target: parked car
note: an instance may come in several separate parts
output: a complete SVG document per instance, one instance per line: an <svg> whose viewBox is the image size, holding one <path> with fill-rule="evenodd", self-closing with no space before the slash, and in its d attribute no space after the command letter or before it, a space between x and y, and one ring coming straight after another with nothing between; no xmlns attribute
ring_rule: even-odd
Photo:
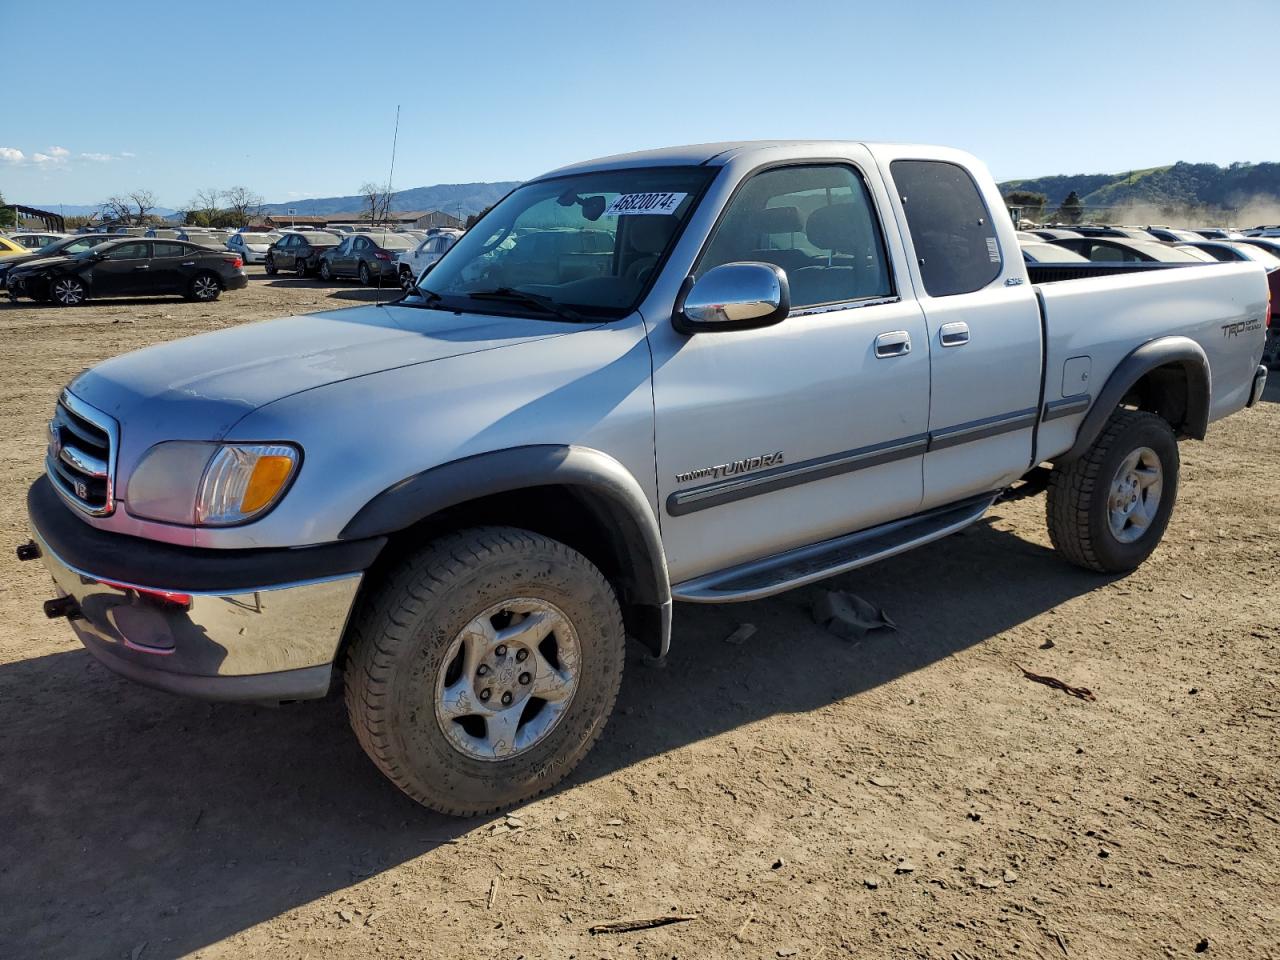
<svg viewBox="0 0 1280 960"><path fill-rule="evenodd" d="M319 276L326 281L346 277L355 277L364 285L400 284L399 254L413 249L413 240L389 231L374 233L360 233L345 237L339 244L324 251L319 258Z"/></svg>
<svg viewBox="0 0 1280 960"><path fill-rule="evenodd" d="M1254 246L1271 253L1276 256L1280 256L1280 237L1276 238L1254 237L1243 237L1235 242L1246 245Z"/></svg>
<svg viewBox="0 0 1280 960"><path fill-rule="evenodd" d="M231 235L226 242L226 248L241 255L244 264L259 263L265 263L268 252L274 242L279 239L279 234L265 233L238 232Z"/></svg>
<svg viewBox="0 0 1280 960"><path fill-rule="evenodd" d="M24 231L8 234L9 239L29 250L37 250L55 241L68 236L68 234L52 232L28 232Z"/></svg>
<svg viewBox="0 0 1280 960"><path fill-rule="evenodd" d="M1200 235L1192 231L1166 227L1148 227L1146 232L1158 240L1171 243L1188 242L1200 239Z"/></svg>
<svg viewBox="0 0 1280 960"><path fill-rule="evenodd" d="M496 203L400 302L238 326L120 356L75 376L55 406L44 474L27 493L32 539L18 556L43 562L57 587L44 613L65 619L94 657L133 680L185 695L272 702L323 697L344 682L350 720L371 760L411 799L455 815L478 815L543 794L576 767L601 735L620 689L628 634L660 658L669 650L676 599L709 604L752 600L833 577L977 523L997 498L1046 491L1050 539L1068 562L1113 576L1136 569L1162 541L1179 492L1179 439L1204 439L1211 423L1258 402L1268 373L1259 367L1268 299L1263 269L1249 262L1035 284L992 176L968 153L916 144L778 142L682 147L583 163L528 180ZM545 253L593 247L550 239L582 232L610 237L613 251L590 267ZM820 651L794 650L814 677L830 667ZM504 245L519 230L539 239Z"/></svg>
<svg viewBox="0 0 1280 960"><path fill-rule="evenodd" d="M36 260L9 271L7 286L12 300L24 297L39 301L52 301L61 306L76 306L88 300L108 297L180 294L192 300L215 301L223 290L242 289L247 282L239 256L226 251L218 252L201 246L174 240L155 240L127 237L112 240L75 255Z"/></svg>
<svg viewBox="0 0 1280 960"><path fill-rule="evenodd" d="M0 236L0 258L12 256L24 255L30 252L26 247L4 236Z"/></svg>
<svg viewBox="0 0 1280 960"><path fill-rule="evenodd" d="M1084 235L1077 231L1068 229L1056 228L1035 228L1029 232L1044 240L1051 240L1065 238L1080 237Z"/></svg>
<svg viewBox="0 0 1280 960"><path fill-rule="evenodd" d="M1114 237L1088 236L1086 237L1057 239L1049 242L1077 253L1091 261L1098 262L1141 262L1196 263L1214 262L1214 257L1194 249L1171 246L1153 238L1137 239Z"/></svg>
<svg viewBox="0 0 1280 960"><path fill-rule="evenodd" d="M316 269L322 253L340 243L338 236L329 233L314 231L299 232L291 231L281 235L270 247L265 256L265 270L268 275L274 275L281 271L294 271L300 276L304 276Z"/></svg>
<svg viewBox="0 0 1280 960"><path fill-rule="evenodd" d="M1228 228L1202 228L1195 231L1198 235L1210 239L1238 240L1243 238L1244 234L1239 231Z"/></svg>
<svg viewBox="0 0 1280 960"><path fill-rule="evenodd" d="M179 230L171 228L151 228L146 231L145 236L149 238L170 239L180 239Z"/></svg>
<svg viewBox="0 0 1280 960"><path fill-rule="evenodd" d="M1019 243L1028 242L1035 242L1040 240L1041 238L1030 232L1025 230L1019 230L1015 232L1015 237Z"/></svg>
<svg viewBox="0 0 1280 960"><path fill-rule="evenodd" d="M1102 225L1082 225L1075 226L1074 230L1083 236L1089 236L1151 240L1150 236L1145 229L1138 227L1129 227Z"/></svg>
<svg viewBox="0 0 1280 960"><path fill-rule="evenodd" d="M220 230L184 230L179 232L177 239L196 244L213 249L226 249L227 242L231 236L230 231Z"/></svg>
<svg viewBox="0 0 1280 960"><path fill-rule="evenodd" d="M1086 257L1058 245L1037 239L1037 242L1021 242L1020 246L1023 257L1028 263L1080 263L1089 262Z"/></svg>
<svg viewBox="0 0 1280 960"><path fill-rule="evenodd" d="M428 266L437 261L457 240L462 235L462 231L447 231L425 237L410 250L400 252L398 256L398 273L401 286L406 290L410 289Z"/></svg>
<svg viewBox="0 0 1280 960"><path fill-rule="evenodd" d="M70 256L87 251L113 238L103 234L68 235L35 251L30 251L24 254L0 259L0 289L6 288L8 272L19 265L49 257Z"/></svg>

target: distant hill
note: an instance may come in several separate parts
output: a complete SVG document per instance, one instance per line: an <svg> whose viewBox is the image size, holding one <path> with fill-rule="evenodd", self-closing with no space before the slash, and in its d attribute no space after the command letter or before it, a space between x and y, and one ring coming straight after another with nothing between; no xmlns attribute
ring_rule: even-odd
<svg viewBox="0 0 1280 960"><path fill-rule="evenodd" d="M38 209L60 214L67 217L78 216L89 216L101 210L101 204L69 204L47 203L28 203L24 201L14 201ZM165 217L174 215L177 211L166 207L158 207L150 211L156 215Z"/></svg>
<svg viewBox="0 0 1280 960"><path fill-rule="evenodd" d="M1076 191L1086 208L1119 208L1140 206L1173 211L1205 210L1246 213L1249 209L1280 204L1280 163L1268 162L1254 164L1237 162L1224 167L1209 163L1178 162L1171 165L1111 174L1058 175L1007 181L999 185L1004 194L1015 189L1045 194L1048 198L1047 210L1055 210L1071 191Z"/></svg>
<svg viewBox="0 0 1280 960"><path fill-rule="evenodd" d="M460 212L462 216L479 212L494 203L517 185L518 181L488 183L440 184L397 191L393 194L391 208L395 211L424 211L437 210L456 215ZM299 215L321 215L362 210L365 201L359 196L334 197L305 199L263 205L266 213L286 213L291 209Z"/></svg>

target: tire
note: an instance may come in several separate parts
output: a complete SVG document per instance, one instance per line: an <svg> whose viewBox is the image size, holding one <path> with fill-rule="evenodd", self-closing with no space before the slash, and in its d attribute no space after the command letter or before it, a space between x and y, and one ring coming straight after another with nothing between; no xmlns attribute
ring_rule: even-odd
<svg viewBox="0 0 1280 960"><path fill-rule="evenodd" d="M369 286L371 282L371 275L367 263L361 261L358 272L359 282L364 286Z"/></svg>
<svg viewBox="0 0 1280 960"><path fill-rule="evenodd" d="M414 278L412 272L408 269L401 269L399 275L401 289L406 292L410 291L414 285Z"/></svg>
<svg viewBox="0 0 1280 960"><path fill-rule="evenodd" d="M194 301L205 302L213 302L219 298L221 291L221 283L214 274L205 272L199 274L192 280L187 292L187 298Z"/></svg>
<svg viewBox="0 0 1280 960"><path fill-rule="evenodd" d="M295 259L295 270L297 278L304 278L308 275L309 269L307 259L302 257L300 257Z"/></svg>
<svg viewBox="0 0 1280 960"><path fill-rule="evenodd" d="M504 809L550 790L578 765L600 736L616 700L624 668L624 633L616 593L598 569L579 553L558 542L514 527L474 528L445 537L411 556L372 592L354 619L345 670L345 696L350 722L361 745L378 768L408 796L426 807L455 816L478 815ZM557 624L543 639L510 626L505 645L498 633L516 615L523 623L534 617ZM478 714L517 716L504 728ZM521 671L519 663L533 663L533 673Z"/></svg>
<svg viewBox="0 0 1280 960"><path fill-rule="evenodd" d="M1093 445L1076 460L1051 472L1046 508L1050 536L1054 547L1076 566L1104 573L1127 573L1138 567L1159 545L1176 501L1180 461L1175 434L1166 420L1152 413L1117 409Z"/></svg>
<svg viewBox="0 0 1280 960"><path fill-rule="evenodd" d="M62 277L52 282L50 286L51 299L60 306L68 307L77 306L85 302L88 298L88 292L83 282L78 277Z"/></svg>
<svg viewBox="0 0 1280 960"><path fill-rule="evenodd" d="M319 270L319 274L321 279L326 282L331 282L333 279L332 271L329 262L321 259Z"/></svg>
<svg viewBox="0 0 1280 960"><path fill-rule="evenodd" d="M264 268L266 275L273 276L277 274L277 269L273 258L269 256L264 260Z"/></svg>

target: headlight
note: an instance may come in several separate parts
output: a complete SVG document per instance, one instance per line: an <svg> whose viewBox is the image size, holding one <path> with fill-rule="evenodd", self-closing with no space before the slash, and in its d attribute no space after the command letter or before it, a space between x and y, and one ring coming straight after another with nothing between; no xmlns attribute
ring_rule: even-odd
<svg viewBox="0 0 1280 960"><path fill-rule="evenodd" d="M201 526L225 526L243 523L265 514L282 496L298 469L301 451L287 444L224 444L182 441L160 443L149 450L130 479L126 496L129 512L137 516L172 523Z"/></svg>

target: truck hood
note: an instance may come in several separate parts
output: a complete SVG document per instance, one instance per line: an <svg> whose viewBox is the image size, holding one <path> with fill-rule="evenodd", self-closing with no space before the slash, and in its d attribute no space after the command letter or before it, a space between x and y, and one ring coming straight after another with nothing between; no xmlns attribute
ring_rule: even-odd
<svg viewBox="0 0 1280 960"><path fill-rule="evenodd" d="M245 325L146 348L107 361L80 374L68 387L73 394L122 423L122 442L128 447L171 439L219 440L243 416L263 405L303 391L370 374L563 335L585 327L569 323L388 305L350 308Z"/></svg>

